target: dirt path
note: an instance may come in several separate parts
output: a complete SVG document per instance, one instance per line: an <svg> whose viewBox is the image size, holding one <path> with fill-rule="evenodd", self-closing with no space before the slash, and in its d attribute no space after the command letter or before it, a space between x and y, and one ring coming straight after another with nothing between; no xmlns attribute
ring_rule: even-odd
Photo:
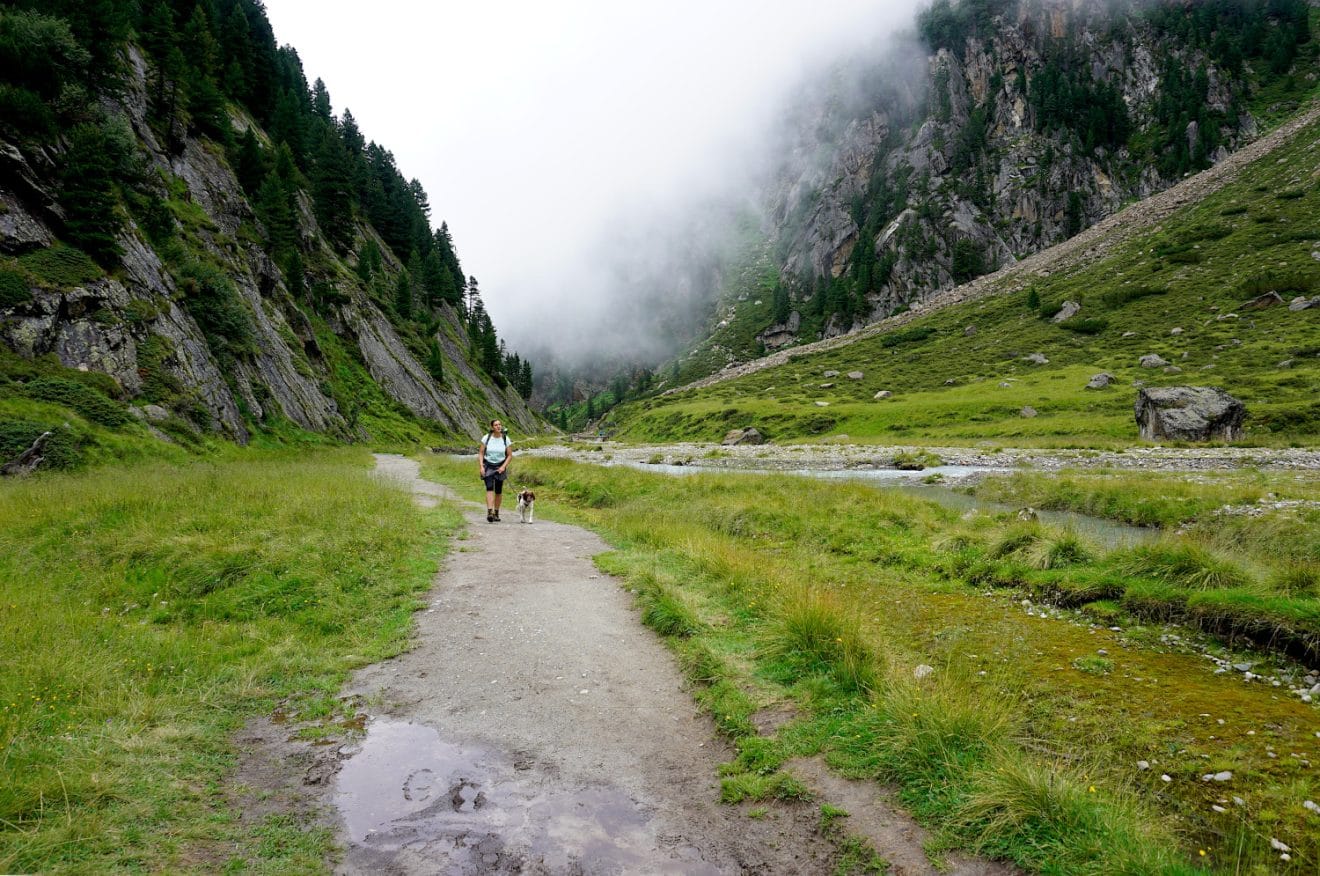
<svg viewBox="0 0 1320 876"><path fill-rule="evenodd" d="M369 715L365 738L331 756L285 751L293 743L276 741L266 765L282 763L338 811L344 873L829 873L837 848L817 830L819 803L771 804L765 817L750 818L747 809L718 803L717 767L732 756L694 704L668 651L637 620L626 591L595 569L589 557L608 548L596 535L576 527L544 521L522 526L510 510L500 524L487 524L479 506L463 503L469 526L447 559L418 621L416 646L405 655L358 671L347 690ZM922 831L895 815L875 839L894 873L937 873L921 853ZM422 505L451 497L445 488L419 479L416 461L381 454L377 470L411 487ZM957 863L952 873L999 872ZM887 813L877 791L869 796Z"/></svg>

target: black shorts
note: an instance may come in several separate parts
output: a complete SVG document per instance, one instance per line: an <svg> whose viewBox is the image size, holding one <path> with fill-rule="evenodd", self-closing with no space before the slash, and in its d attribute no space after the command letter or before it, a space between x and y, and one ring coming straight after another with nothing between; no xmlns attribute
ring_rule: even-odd
<svg viewBox="0 0 1320 876"><path fill-rule="evenodd" d="M488 464L483 466L483 478L487 492L492 492L498 495L502 495L503 482L506 478L506 473L500 473L498 470L498 465L490 465Z"/></svg>

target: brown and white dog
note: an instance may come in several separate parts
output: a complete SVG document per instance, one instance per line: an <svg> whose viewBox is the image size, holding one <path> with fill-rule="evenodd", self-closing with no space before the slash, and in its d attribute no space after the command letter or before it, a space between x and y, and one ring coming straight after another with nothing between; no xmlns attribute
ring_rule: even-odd
<svg viewBox="0 0 1320 876"><path fill-rule="evenodd" d="M516 509L520 515L520 522L530 524L534 522L533 518L535 495L533 491L525 489L518 494Z"/></svg>

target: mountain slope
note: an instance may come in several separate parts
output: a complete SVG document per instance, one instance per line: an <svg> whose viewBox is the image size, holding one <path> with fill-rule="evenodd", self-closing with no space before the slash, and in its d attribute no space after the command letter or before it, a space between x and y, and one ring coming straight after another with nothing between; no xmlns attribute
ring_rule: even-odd
<svg viewBox="0 0 1320 876"><path fill-rule="evenodd" d="M765 188L764 248L779 278L753 296L731 284L715 293L721 300L707 337L678 358L670 384L685 383L782 347L847 333L1066 239L1126 205L1167 188L1185 176L1221 160L1316 93L1318 9L1303 2L1079 3L1050 0L986 0L952 3L941 0L918 17L919 46L903 44L840 62L833 76L806 89L789 116L783 158Z"/></svg>
<svg viewBox="0 0 1320 876"><path fill-rule="evenodd" d="M1315 396L1320 384L1320 307L1313 305L1320 282L1320 111L1312 107L1294 121L1217 166L1148 201L1134 205L1067 242L858 333L774 355L657 398L630 404L611 413L610 424L624 438L642 440L719 439L728 428L754 426L773 439L798 439L846 433L852 440L963 443L985 440L1047 444L1114 444L1135 440L1130 386L1188 383L1220 385L1249 404L1248 439L1260 442L1314 442L1320 426ZM1295 311L1286 303L1252 311L1242 304L1271 291L1309 306ZM1083 389L1090 375L1105 370L1119 378L1116 387L1098 392ZM1151 352L1173 363L1167 370L1142 368L1137 359ZM1076 317L1056 323L1051 319L1066 299L1082 306ZM1037 352L1049 362L1034 365L1025 358ZM846 379L849 371L862 371L861 380ZM1026 405L1038 415L1021 416ZM885 389L894 396L874 400Z"/></svg>
<svg viewBox="0 0 1320 876"><path fill-rule="evenodd" d="M49 32L78 61L79 11L71 7L63 18L18 10L0 12L0 37L28 34L22 47L0 39L0 50L25 60L2 91L11 104L24 94L37 119L9 115L0 129L0 370L0 457L8 458L42 431L70 422L62 441L82 448L72 456L122 455L137 435L197 446L216 435L244 443L259 435L284 440L309 432L347 440L397 441L477 435L490 416L501 416L519 433L540 428L496 339L473 282L469 295L446 229L431 233L424 190L404 181L386 150L363 143L350 116L333 117L323 84L308 90L292 49L270 50L288 80L277 92L293 108L267 111L275 133L267 133L243 103L218 96L226 51L192 69L165 51L208 28L149 31L149 12L105 60L112 84L96 89L86 54L77 72L59 71L61 91L41 102L44 77L25 71L58 55L30 35ZM195 22L239 20L252 29L248 54L260 53L264 11L245 1L198 5ZM109 413L97 421L68 401L91 392ZM89 105L71 109L62 101L71 88L96 95Z"/></svg>

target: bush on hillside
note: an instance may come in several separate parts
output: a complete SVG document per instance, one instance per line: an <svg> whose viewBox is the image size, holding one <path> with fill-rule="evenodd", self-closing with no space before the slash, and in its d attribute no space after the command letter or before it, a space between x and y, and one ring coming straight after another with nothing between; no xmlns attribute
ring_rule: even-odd
<svg viewBox="0 0 1320 876"><path fill-rule="evenodd" d="M95 389L77 381L56 377L44 377L29 382L24 388L25 394L31 398L56 403L69 408L91 422L111 428L119 428L131 421L125 409Z"/></svg>

